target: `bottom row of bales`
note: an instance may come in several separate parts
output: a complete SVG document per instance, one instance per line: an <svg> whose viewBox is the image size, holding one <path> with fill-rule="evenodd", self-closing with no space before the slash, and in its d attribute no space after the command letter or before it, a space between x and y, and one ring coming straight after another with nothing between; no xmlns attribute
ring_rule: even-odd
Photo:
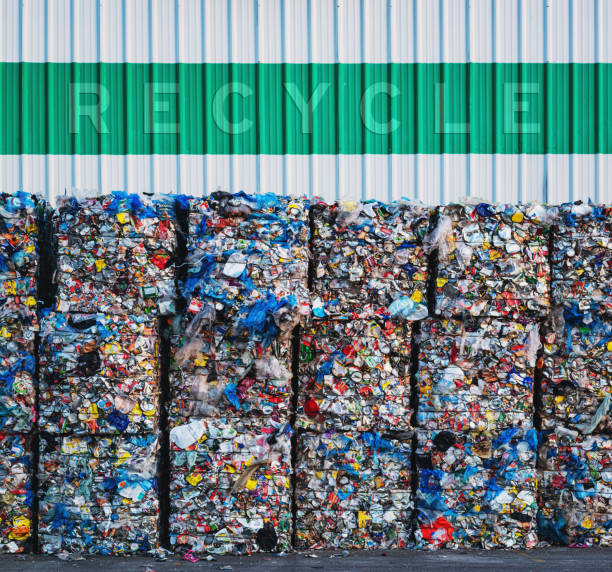
<svg viewBox="0 0 612 572"><path fill-rule="evenodd" d="M534 324L493 320L468 321L426 320L418 332L419 362L417 370L418 408L413 412L409 398L411 346L404 333L388 322L372 320L321 323L303 331L300 352L300 384L295 431L287 421L239 421L235 416L196 419L171 429L170 532L175 544L202 553L242 553L314 549L439 548L532 548L540 542L610 546L612 482L609 375L612 342L608 325L585 314L573 318L566 310L561 331L557 322L544 331L541 432L533 428L534 370L539 334ZM155 435L55 435L43 432L38 440L38 534L41 551L51 554L64 550L87 553L124 554L148 552L159 545L158 441ZM11 552L31 550L34 438L3 431L0 435L1 549ZM249 406L256 410L260 405L251 390ZM586 403L585 414L571 412ZM575 402L575 391L583 392L583 400Z"/></svg>

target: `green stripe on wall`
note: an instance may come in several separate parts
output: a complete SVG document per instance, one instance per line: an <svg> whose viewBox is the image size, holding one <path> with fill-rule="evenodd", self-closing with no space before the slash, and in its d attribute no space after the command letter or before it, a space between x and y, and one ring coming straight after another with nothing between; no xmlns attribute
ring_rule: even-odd
<svg viewBox="0 0 612 572"><path fill-rule="evenodd" d="M612 64L220 64L0 63L0 154L277 154L450 153L555 154L612 152ZM317 100L310 117L295 104L309 101L315 92Z"/></svg>

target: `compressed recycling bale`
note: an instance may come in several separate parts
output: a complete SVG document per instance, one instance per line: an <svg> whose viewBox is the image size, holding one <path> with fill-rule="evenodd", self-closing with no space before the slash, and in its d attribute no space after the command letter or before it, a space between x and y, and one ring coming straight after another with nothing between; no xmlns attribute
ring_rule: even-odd
<svg viewBox="0 0 612 572"><path fill-rule="evenodd" d="M405 202L382 203L372 200L361 203L357 202L337 203L330 205L319 203L313 206L314 233L313 238L313 253L315 274L313 297L313 313L318 318L348 318L399 315L415 321L427 316L426 293L428 274L427 257L423 248L423 240L429 228L430 210L424 206Z"/></svg>
<svg viewBox="0 0 612 572"><path fill-rule="evenodd" d="M580 310L576 302L568 306L556 308L547 323L544 332L544 350L541 413L542 429L555 429L558 424L584 432L612 432L612 347L612 322L601 318L596 309Z"/></svg>
<svg viewBox="0 0 612 572"><path fill-rule="evenodd" d="M36 305L37 281L39 265L38 241L40 220L46 207L44 202L34 196L23 192L19 192L14 195L0 194L0 298L12 298L18 303L32 307Z"/></svg>
<svg viewBox="0 0 612 572"><path fill-rule="evenodd" d="M46 212L46 204L34 196L19 191L14 195L0 194L0 378L0 431L28 432L32 429L35 419L35 338L38 327L36 312L37 298L37 281L40 264L38 245L40 231Z"/></svg>
<svg viewBox="0 0 612 572"><path fill-rule="evenodd" d="M156 435L130 436L60 436L42 435L40 441L39 489L39 529L41 550L45 554L67 551L91 554L122 555L148 552L156 547L158 539L157 444Z"/></svg>
<svg viewBox="0 0 612 572"><path fill-rule="evenodd" d="M454 204L441 207L437 229L428 237L427 247L438 249L438 271L436 291L436 312L447 317L461 315L506 317L512 319L541 316L547 312L550 305L549 285L550 277L548 261L551 214L546 207L538 205L492 205L481 203L476 205L470 204Z"/></svg>
<svg viewBox="0 0 612 572"><path fill-rule="evenodd" d="M410 326L389 320L362 319L358 320L317 320L309 327L302 330L297 427L321 432L334 428L350 431L409 430L411 425L410 359L411 355Z"/></svg>
<svg viewBox="0 0 612 572"><path fill-rule="evenodd" d="M576 303L582 307L587 307L595 302L602 312L612 316L612 207L601 205L574 203L567 203L559 207L558 217L553 229L554 237L551 259L552 271L552 282L551 286L553 302L559 304Z"/></svg>
<svg viewBox="0 0 612 572"><path fill-rule="evenodd" d="M528 429L533 425L533 393L536 353L540 345L538 324L507 321L495 318L465 320L429 319L422 323L418 340L419 358L417 377L419 396L417 422L420 427L431 429L450 429L460 431L491 431L518 426Z"/></svg>
<svg viewBox="0 0 612 572"><path fill-rule="evenodd" d="M411 464L412 446L410 433L383 434L371 432L329 430L325 433L299 432L296 471L296 536L298 549L377 549L406 548L410 543L412 528L413 496L411 486Z"/></svg>
<svg viewBox="0 0 612 572"><path fill-rule="evenodd" d="M57 312L65 312L128 314L169 314L174 312L176 234L174 217L174 199L166 198L149 201L136 195L118 191L108 195L80 200L73 198L60 198L54 221L58 244L57 283Z"/></svg>
<svg viewBox="0 0 612 572"><path fill-rule="evenodd" d="M183 292L188 301L188 312L195 313L206 311L207 318L214 311L220 322L249 329L252 335L258 330L261 335L276 336L275 329L287 330L297 311L305 316L309 313L307 285L308 261L308 203L304 198L275 196L270 194L260 195L213 193L212 197L183 199L189 214L189 228L187 274ZM271 327L270 320L273 315L276 328Z"/></svg>
<svg viewBox="0 0 612 572"><path fill-rule="evenodd" d="M418 471L417 497L416 501L418 524L417 539L422 547L429 549L448 548L530 548L536 546L537 538L535 530L537 508L536 497L537 480L536 463L537 435L534 429L513 428L493 433L478 432L432 431L419 430L416 460Z"/></svg>
<svg viewBox="0 0 612 572"><path fill-rule="evenodd" d="M32 429L36 417L35 402L35 377L36 371L35 348L35 338L38 327L38 320L35 311L27 306L17 308L5 305L0 308L0 376L2 380L0 387L0 431L28 432Z"/></svg>
<svg viewBox="0 0 612 572"><path fill-rule="evenodd" d="M2 431L0 435L0 552L16 553L27 551L30 547L33 493L32 484L32 459L31 438L25 435L11 433Z"/></svg>
<svg viewBox="0 0 612 572"><path fill-rule="evenodd" d="M137 433L156 431L158 426L160 386L159 380L160 364L157 320L141 315L83 314L46 312L43 316L41 330L40 373L40 416L39 425L43 430L54 433Z"/></svg>
<svg viewBox="0 0 612 572"><path fill-rule="evenodd" d="M171 429L170 520L171 543L176 547L188 548L200 552L247 554L254 552L286 551L290 548L292 519L291 514L291 426L287 423L282 424L261 420L258 427L242 423L233 418L196 420Z"/></svg>
<svg viewBox="0 0 612 572"><path fill-rule="evenodd" d="M540 540L561 544L593 546L612 546L612 435L581 434L558 424L554 431L542 431L538 458L539 476L539 513L538 518Z"/></svg>

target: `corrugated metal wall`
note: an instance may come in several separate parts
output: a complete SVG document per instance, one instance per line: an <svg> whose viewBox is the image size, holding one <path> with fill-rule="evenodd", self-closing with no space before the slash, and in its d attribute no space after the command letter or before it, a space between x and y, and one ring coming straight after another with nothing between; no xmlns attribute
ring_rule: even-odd
<svg viewBox="0 0 612 572"><path fill-rule="evenodd" d="M200 194L218 189L253 192L301 193L326 197L375 197L385 200L407 195L435 205L469 195L497 201L544 200L554 203L575 199L612 200L608 187L612 170L612 35L612 0L1 0L0 13L0 191L23 189L53 197L75 188ZM109 91L107 132L93 136L69 128L70 83L103 84ZM179 87L159 104L173 109L180 127L171 137L142 129L147 115L133 93L149 83ZM508 136L500 106L515 94L506 87L520 82L528 86L514 110L519 114L535 113L537 131ZM215 94L226 82L242 86L225 110L221 97L220 117L254 124L242 133L216 133ZM321 83L329 84L305 134L295 102L300 94L307 99ZM373 130L363 126L363 94L371 87ZM434 128L439 109L452 126L443 134ZM396 119L401 127L381 135L376 129ZM286 84L297 86L299 93L289 94Z"/></svg>

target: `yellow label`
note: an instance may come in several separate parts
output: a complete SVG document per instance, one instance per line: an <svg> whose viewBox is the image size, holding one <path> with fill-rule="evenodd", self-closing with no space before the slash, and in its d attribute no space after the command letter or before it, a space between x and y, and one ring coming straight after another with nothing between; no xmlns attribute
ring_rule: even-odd
<svg viewBox="0 0 612 572"><path fill-rule="evenodd" d="M437 278L437 287L440 288L444 286L448 281L448 279L442 278Z"/></svg>
<svg viewBox="0 0 612 572"><path fill-rule="evenodd" d="M130 221L129 214L126 212L119 212L121 213L117 213L116 217L120 224L126 224Z"/></svg>
<svg viewBox="0 0 612 572"><path fill-rule="evenodd" d="M19 516L14 518L12 524L11 531L8 536L12 540L23 540L29 537L30 533L30 520L23 516Z"/></svg>
<svg viewBox="0 0 612 572"><path fill-rule="evenodd" d="M186 481L193 486L195 486L204 478L198 473L193 472L195 473L193 473L186 477Z"/></svg>
<svg viewBox="0 0 612 572"><path fill-rule="evenodd" d="M416 290L412 295L411 298L414 302L419 303L422 301L423 297L422 293L420 291Z"/></svg>
<svg viewBox="0 0 612 572"><path fill-rule="evenodd" d="M612 351L612 341L607 343L607 349L608 351Z"/></svg>
<svg viewBox="0 0 612 572"><path fill-rule="evenodd" d="M96 269L99 272L104 268L106 267L106 264L104 260L103 259L99 259L95 261Z"/></svg>
<svg viewBox="0 0 612 572"><path fill-rule="evenodd" d="M231 473L232 474L236 472L236 469L231 465L225 465L225 469L224 467L225 472Z"/></svg>
<svg viewBox="0 0 612 572"><path fill-rule="evenodd" d="M26 298L25 302L26 306L27 306L31 307L36 305L37 304L36 299L32 296L30 296Z"/></svg>
<svg viewBox="0 0 612 572"><path fill-rule="evenodd" d="M358 511L358 527L361 528L365 527L366 522L371 519L365 511Z"/></svg>
<svg viewBox="0 0 612 572"><path fill-rule="evenodd" d="M524 217L522 212L515 212L512 216L512 222L523 222Z"/></svg>
<svg viewBox="0 0 612 572"><path fill-rule="evenodd" d="M257 480L251 478L251 479L248 480L245 486L247 490L254 491L257 486Z"/></svg>

